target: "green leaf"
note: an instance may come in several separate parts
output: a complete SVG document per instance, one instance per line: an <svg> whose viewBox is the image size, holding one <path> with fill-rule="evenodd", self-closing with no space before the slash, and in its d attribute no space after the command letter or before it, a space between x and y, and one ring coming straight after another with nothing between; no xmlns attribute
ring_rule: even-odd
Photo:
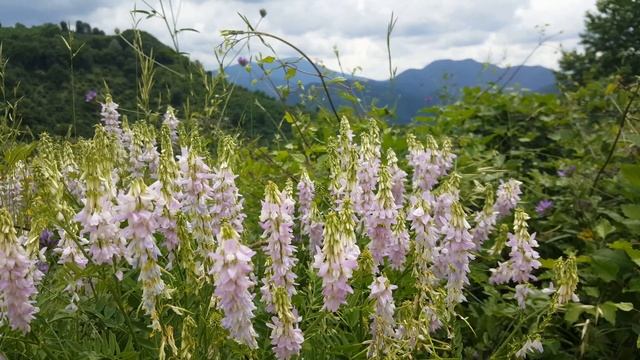
<svg viewBox="0 0 640 360"><path fill-rule="evenodd" d="M632 245L629 241L623 240L618 240L613 243L609 244L610 249L623 250L636 265L640 266L640 250L634 249Z"/></svg>
<svg viewBox="0 0 640 360"><path fill-rule="evenodd" d="M621 174L626 183L632 186L632 187L640 189L640 165L625 164L621 166Z"/></svg>
<svg viewBox="0 0 640 360"><path fill-rule="evenodd" d="M640 219L640 205L634 204L625 204L620 206L625 216L631 219L636 219L634 220Z"/></svg>
<svg viewBox="0 0 640 360"><path fill-rule="evenodd" d="M606 219L601 219L595 228L596 232L600 237L600 238L604 240L610 234L616 230L616 228L610 224L610 222Z"/></svg>
<svg viewBox="0 0 640 360"><path fill-rule="evenodd" d="M611 250L607 249L601 249L593 254L592 257L591 267L595 275L603 280L608 282L616 280L620 267L617 263L615 256L615 252Z"/></svg>
<svg viewBox="0 0 640 360"><path fill-rule="evenodd" d="M616 303L614 304L619 310L627 312L633 310L634 308L633 304L628 302L622 302L620 303Z"/></svg>
<svg viewBox="0 0 640 360"><path fill-rule="evenodd" d="M611 302L606 302L606 303L599 305L598 310L601 315L609 322L614 326L616 322L616 318L617 308L615 304Z"/></svg>
<svg viewBox="0 0 640 360"><path fill-rule="evenodd" d="M285 79L288 80L296 76L297 71L295 68L291 67L289 67L286 71L285 75Z"/></svg>
<svg viewBox="0 0 640 360"><path fill-rule="evenodd" d="M592 313L595 308L591 305L586 305L578 303L567 303L566 307L564 319L571 324L577 322L580 316L583 312L587 312Z"/></svg>
<svg viewBox="0 0 640 360"><path fill-rule="evenodd" d="M273 63L275 61L275 57L271 56L266 56L268 57L261 58L258 62L262 64L267 63Z"/></svg>

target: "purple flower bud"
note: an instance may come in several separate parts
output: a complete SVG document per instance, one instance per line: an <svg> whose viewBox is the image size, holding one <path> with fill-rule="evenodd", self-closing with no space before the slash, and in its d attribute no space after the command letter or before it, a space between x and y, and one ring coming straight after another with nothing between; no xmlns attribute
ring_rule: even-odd
<svg viewBox="0 0 640 360"><path fill-rule="evenodd" d="M539 202L536 207L535 210L538 215L541 216L545 215L554 205L554 203L552 200L544 199Z"/></svg>
<svg viewBox="0 0 640 360"><path fill-rule="evenodd" d="M97 96L97 92L94 90L88 90L85 94L85 102L90 102L94 100Z"/></svg>
<svg viewBox="0 0 640 360"><path fill-rule="evenodd" d="M54 238L53 234L50 230L46 229L44 229L41 233L39 239L40 248L54 248L58 241Z"/></svg>
<svg viewBox="0 0 640 360"><path fill-rule="evenodd" d="M557 175L561 177L568 177L572 175L575 171L576 170L576 166L575 165L571 165L565 168L557 170Z"/></svg>
<svg viewBox="0 0 640 360"><path fill-rule="evenodd" d="M249 64L249 60L247 58L240 56L237 61L240 66L245 67Z"/></svg>

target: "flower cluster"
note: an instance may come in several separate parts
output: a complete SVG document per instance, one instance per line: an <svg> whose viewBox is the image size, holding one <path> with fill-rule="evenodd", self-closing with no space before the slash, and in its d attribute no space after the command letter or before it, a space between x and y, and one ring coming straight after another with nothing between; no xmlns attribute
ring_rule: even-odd
<svg viewBox="0 0 640 360"><path fill-rule="evenodd" d="M264 250L271 262L268 270L271 275L270 279L265 278L261 292L265 301L268 305L269 311L273 311L273 297L269 284L286 289L288 296L296 294L295 286L296 273L292 272L297 260L294 256L296 249L292 244L293 234L293 209L294 203L287 191L280 192L275 183L269 182L265 190L265 198L262 202L262 209L260 215L260 220L263 231L263 238L267 240L267 244Z"/></svg>
<svg viewBox="0 0 640 360"><path fill-rule="evenodd" d="M458 303L465 301L466 299L462 292L464 286L469 284L468 273L470 272L469 263L474 257L470 252L475 247L469 230L470 226L466 220L464 211L461 204L457 201L452 204L451 209L450 217L440 231L444 234L442 256L445 258L448 265L447 278L447 303L451 307Z"/></svg>
<svg viewBox="0 0 640 360"><path fill-rule="evenodd" d="M346 303L346 296L354 292L348 282L353 275L353 271L358 267L357 259L360 253L360 251L355 241L355 237L354 226L350 209L346 208L339 213L332 212L327 215L324 228L324 242L322 251L315 255L314 268L318 269L318 274L323 280L323 290L324 302L323 309L333 312L337 311L340 305Z"/></svg>
<svg viewBox="0 0 640 360"><path fill-rule="evenodd" d="M123 131L121 127L120 120L119 121L120 115L117 110L119 106L117 103L113 102L110 96L107 96L105 103L101 104L101 121L105 128L108 133L114 135L117 140L122 141Z"/></svg>
<svg viewBox="0 0 640 360"><path fill-rule="evenodd" d="M271 341L274 352L279 360L286 360L296 355L300 352L304 340L304 336L299 326L301 319L296 310L292 306L290 297L284 287L276 287L272 290L273 294L273 299L275 314L278 316L273 316L267 326L272 329L271 336Z"/></svg>
<svg viewBox="0 0 640 360"><path fill-rule="evenodd" d="M178 135L177 131L180 122L175 115L175 109L169 105L163 117L163 121L162 124L168 128L170 137L173 145L176 145L178 141Z"/></svg>
<svg viewBox="0 0 640 360"><path fill-rule="evenodd" d="M387 165L381 169L380 174L379 188L375 200L371 209L367 212L365 220L368 235L371 240L369 244L369 249L372 255L376 265L382 264L384 256L388 256L390 248L392 245L393 227L397 220L398 212L397 206L394 200L391 188L391 179Z"/></svg>
<svg viewBox="0 0 640 360"><path fill-rule="evenodd" d="M356 193L354 197L354 206L357 214L362 216L373 210L375 206L375 191L378 181L379 172L381 164L380 155L380 142L378 126L372 121L368 133L363 134L361 139L360 154L358 160L357 171L356 175L357 179L357 184Z"/></svg>
<svg viewBox="0 0 640 360"><path fill-rule="evenodd" d="M128 193L119 194L117 200L118 204L115 208L117 221L127 221L127 226L122 231L122 236L129 240L126 250L126 258L133 267L140 269L139 280L142 284L142 307L147 315L151 317L153 330L161 331L158 314L156 308L157 298L165 292L165 284L161 277L161 268L158 263L160 251L155 241L154 234L159 227L155 213L156 205L160 197L160 183L156 182L151 186L147 187L141 179L135 179L132 183Z"/></svg>
<svg viewBox="0 0 640 360"><path fill-rule="evenodd" d="M497 193L497 198L494 207L494 209L498 214L497 218L499 219L504 217L508 215L512 209L514 209L518 203L520 199L521 192L520 185L522 184L519 180L511 179L506 182L502 182L499 187Z"/></svg>
<svg viewBox="0 0 640 360"><path fill-rule="evenodd" d="M33 299L37 293L35 285L42 275L35 265L35 261L29 258L22 244L18 238L10 214L3 207L0 211L0 320L6 316L12 329L26 333L30 331L30 324L38 310Z"/></svg>
<svg viewBox="0 0 640 360"><path fill-rule="evenodd" d="M529 234L526 221L530 218L522 209L518 208L515 213L514 222L514 233L507 234L509 239L507 243L511 249L510 254L510 258L507 262L499 263L498 269L491 269L492 274L489 282L500 284L510 281L516 282L522 285L527 283L531 280L537 279L532 273L533 270L539 268L541 264L538 259L539 255L535 249L538 245L535 239L535 234ZM520 286L516 292L516 297L521 307L524 307L527 291L524 286Z"/></svg>
<svg viewBox="0 0 640 360"><path fill-rule="evenodd" d="M303 171L297 186L298 194L298 207L302 233L306 235L310 235L311 218L310 220L311 212L311 208L315 192L315 187L305 169ZM311 251L313 252L316 250L311 247Z"/></svg>
<svg viewBox="0 0 640 360"><path fill-rule="evenodd" d="M249 290L255 285L251 279L253 268L251 259L256 253L240 242L240 236L233 227L225 223L218 235L218 247L213 257L214 264L212 270L215 275L215 290L214 295L220 299L220 308L225 312L222 321L222 326L229 331L232 338L239 342L247 345L251 348L257 348L256 333L251 322L254 316L253 312L256 308L253 302L253 295Z"/></svg>
<svg viewBox="0 0 640 360"><path fill-rule="evenodd" d="M371 329L372 339L368 353L368 357L377 356L385 353L388 349L387 345L390 338L394 338L396 334L395 328L396 324L394 317L395 309L392 293L398 286L390 284L389 280L383 275L374 278L374 282L369 287L371 291L369 298L375 300L374 308L375 312L372 316Z"/></svg>

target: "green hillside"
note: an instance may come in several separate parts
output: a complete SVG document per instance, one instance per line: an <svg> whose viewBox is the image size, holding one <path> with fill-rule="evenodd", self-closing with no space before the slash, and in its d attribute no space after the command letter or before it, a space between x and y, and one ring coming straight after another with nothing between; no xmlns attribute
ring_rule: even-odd
<svg viewBox="0 0 640 360"><path fill-rule="evenodd" d="M70 34L65 25L46 24L29 28L21 25L0 28L0 40L3 57L8 60L5 71L5 86L9 100L18 100L18 111L23 129L35 135L45 131L58 135L73 134L74 112L72 95L75 101L76 135L81 136L90 136L99 117L100 104L106 93L106 85L124 114L131 122L143 116L136 106L138 87L141 72L137 54L132 45L136 37L134 31L128 29L117 35L108 35L79 21L79 30ZM152 54L156 62L154 79L150 99L150 110L161 114L165 109L157 104L169 104L178 109L180 117L198 118L204 123L220 123L228 128L240 127L247 135L269 137L274 131L273 122L284 114L284 106L267 96L236 87L229 97L215 96L227 92L222 89L232 86L219 80L209 93L205 88L205 81L212 83L211 76L203 70L201 65L176 52L146 32L139 32L144 54ZM73 87L70 52L65 42L69 43L76 54L73 58ZM97 97L86 102L85 96L93 90L97 92ZM15 93L9 92L16 87Z"/></svg>

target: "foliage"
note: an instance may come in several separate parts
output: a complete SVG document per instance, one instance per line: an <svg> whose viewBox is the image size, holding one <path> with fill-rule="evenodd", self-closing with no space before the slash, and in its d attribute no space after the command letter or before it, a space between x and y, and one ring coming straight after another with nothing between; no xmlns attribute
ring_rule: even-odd
<svg viewBox="0 0 640 360"><path fill-rule="evenodd" d="M151 98L136 94L132 107L141 118L137 124L121 125L109 96L104 97L102 116L105 127L99 126L92 139L56 139L44 134L37 141L23 142L16 136L17 121L11 99L3 98L1 120L0 203L10 211L0 213L3 222L10 216L14 226L0 226L0 251L14 230L21 237L11 245L26 250L34 270L36 262L48 273L41 281L33 277L39 292L34 301L39 310L26 333L11 328L8 316L0 315L0 356L46 360L46 358L137 359L137 358L272 358L271 327L276 327L273 315L295 325L305 334L298 359L391 358L513 358L530 349L526 357L572 359L637 358L640 355L640 135L638 132L638 81L594 81L560 94L504 93L467 88L461 100L446 106L425 108L411 125L391 126L379 118L387 115L375 108L367 109L366 119L345 108L311 115L294 109L270 120L279 134L268 142L258 141L250 131L229 136L228 128L212 126L221 104L199 106L174 129L166 122L159 109L171 103L167 96L144 105ZM465 254L476 257L469 263L468 284L458 294L450 276L458 265L449 261L441 277L427 272L434 269L425 259L424 250L440 251L448 243L439 237L436 247L423 247L411 218L415 213L415 193L408 190L400 208L391 207L397 189L391 181L405 170L411 179L421 165L435 165L412 157L420 143L446 157L449 143L457 158L432 190L437 197L460 191L445 224L460 224L463 216L477 230L483 211L492 212L492 187L505 196L499 180L518 179L523 182L519 210L498 220L496 228L483 244ZM216 305L226 293L220 289L226 278L215 272L227 265L252 263L254 292L263 284L259 280L273 278L274 252L269 253L264 246L282 240L282 253L294 259L284 273L296 275L295 289L289 301L287 283L271 293L275 301L258 295L243 309L256 315L251 322L258 336L256 346L245 340L243 345L230 338L223 319L228 309ZM356 205L350 214L350 192L343 191L378 162L380 183L372 189L388 208L403 220L393 225L393 233L401 233L405 224L410 244L403 268L388 259L378 264L370 245L377 229L388 225ZM104 263L95 262L92 249L80 235L81 226L93 226L80 216L97 193L116 205L115 214L142 192L133 209L145 215L109 218L103 226L115 226L137 261L121 256ZM539 247L531 245L540 256L523 309L516 300L520 284L498 283L491 272L513 255L513 239L535 238ZM353 290L335 313L323 309L326 291L322 286L331 282L321 266L328 257L349 261L351 255L357 258L357 270L345 277ZM298 212L292 217L291 201L297 199L293 184L307 173L315 185L315 203L308 218ZM153 202L163 210L151 217L164 219L142 249L130 245L140 243L140 234L129 230L145 216ZM328 221L324 255L313 259L305 221ZM132 53L142 90L155 79L151 74L162 67L144 70L144 58ZM187 185L192 181L209 181L213 191L200 203L196 195L184 195L200 187ZM183 201L175 214L157 196L174 195ZM93 259L83 265L62 250L75 247L82 249L74 255ZM341 258L340 246L358 244L360 253L353 252ZM222 253L239 247L243 256L236 262ZM390 154L385 162L380 151L392 149L399 159L397 168ZM397 335L380 335L390 323ZM448 300L462 294L467 299L460 304ZM180 246L165 246L175 234ZM247 266L227 273L247 275ZM406 182L415 192L421 179ZM154 289L161 289L152 303L149 295ZM158 265L159 286L152 270ZM226 108L241 106L230 99ZM151 193L161 183L161 195ZM116 86L109 86L117 100Z"/></svg>
<svg viewBox="0 0 640 360"><path fill-rule="evenodd" d="M28 128L30 133L35 135L45 131L57 135L91 136L99 108L98 100L102 101L108 92L112 93L129 119L134 121L140 118L140 110L137 106L138 91L137 82L141 75L135 30L127 30L117 35L106 35L98 29L91 30L90 25L79 21L75 27L81 31L69 32L53 23L30 27L0 27L0 42L3 46L4 57L8 60L4 81L6 89L17 88L12 97L20 100L22 126ZM165 112L159 107L169 105L180 110L185 118L207 118L203 122L221 123L228 128L243 128L252 136L271 137L274 133L273 119L280 119L284 113L284 106L267 96L230 85L220 79L215 79L198 64L191 61L160 42L148 33L138 32L140 36L141 52L153 58L156 66L155 77L150 96L151 106L154 111ZM217 111L212 113L202 112L202 109L216 107ZM75 101L75 106L66 106L71 98ZM98 93L89 97L92 91ZM77 119L74 129L74 115ZM70 51L75 55L70 58Z"/></svg>
<svg viewBox="0 0 640 360"><path fill-rule="evenodd" d="M640 73L640 32L637 25L637 20L640 15L640 3L634 0L600 0L596 2L597 11L586 13L585 25L586 29L581 36L581 44L584 48L583 53L575 50L564 52L560 62L559 81L568 86L585 85L590 81L613 75L620 75L628 82L633 82L634 76Z"/></svg>

